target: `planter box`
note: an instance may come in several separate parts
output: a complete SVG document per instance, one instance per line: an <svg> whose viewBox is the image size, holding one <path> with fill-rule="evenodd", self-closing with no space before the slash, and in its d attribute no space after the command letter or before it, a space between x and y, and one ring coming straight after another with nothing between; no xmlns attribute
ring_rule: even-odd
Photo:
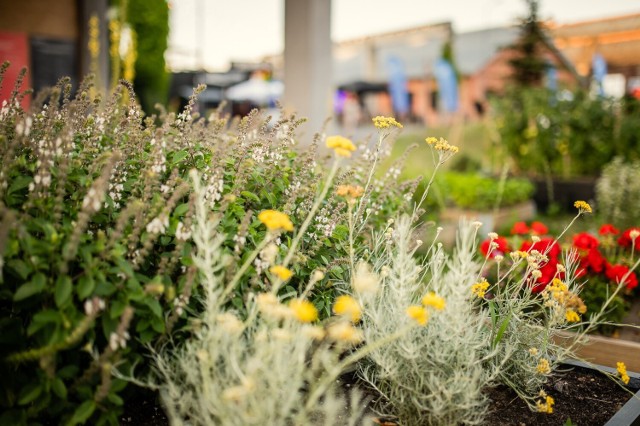
<svg viewBox="0 0 640 426"><path fill-rule="evenodd" d="M573 204L576 200L583 200L588 202L595 198L595 185L597 178L593 177L579 177L581 178L568 179L552 178L553 199L551 200L547 185L547 180L539 178L532 178L531 181L535 186L535 191L533 196L536 206L539 211L546 211L552 202L557 203L563 211L574 211Z"/></svg>
<svg viewBox="0 0 640 426"><path fill-rule="evenodd" d="M630 371L640 372L640 343L626 340L594 335L587 335L588 341L577 349L577 354L580 358L592 363L602 365L615 366L618 361L624 362ZM560 343L563 339L573 339L571 333L559 333L557 339Z"/></svg>
<svg viewBox="0 0 640 426"><path fill-rule="evenodd" d="M509 207L505 207L492 211L484 211L470 210L453 207L448 207L442 210L440 214L440 225L444 228L440 238L444 245L452 245L455 241L455 236L460 218L466 218L469 220L478 220L483 224L478 234L483 238L490 232L495 231L497 227L516 221L525 221L532 220L536 213L536 205L532 200Z"/></svg>
<svg viewBox="0 0 640 426"><path fill-rule="evenodd" d="M627 372L630 378L629 384L626 386L635 392L617 413L606 422L604 426L636 426L640 425L640 374L631 372ZM570 366L584 369L600 371L616 375L617 369L601 365L589 365L579 361L569 360L563 364Z"/></svg>

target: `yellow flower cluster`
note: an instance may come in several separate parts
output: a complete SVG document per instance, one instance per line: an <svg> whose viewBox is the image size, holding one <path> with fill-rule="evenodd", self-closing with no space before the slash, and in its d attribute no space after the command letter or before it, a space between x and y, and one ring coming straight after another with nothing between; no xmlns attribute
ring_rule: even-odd
<svg viewBox="0 0 640 426"><path fill-rule="evenodd" d="M526 251L512 251L514 252L510 252L510 256L514 262L515 262L522 259L526 259L529 255Z"/></svg>
<svg viewBox="0 0 640 426"><path fill-rule="evenodd" d="M363 294L365 293L376 294L380 286L379 279L376 274L371 271L369 265L365 262L361 262L357 264L355 276L352 285L356 293Z"/></svg>
<svg viewBox="0 0 640 426"><path fill-rule="evenodd" d="M623 362L617 362L617 370L623 383L628 384L630 379L627 373L626 366Z"/></svg>
<svg viewBox="0 0 640 426"><path fill-rule="evenodd" d="M592 213L592 209L590 205L586 202L581 200L579 200L574 203L574 207L576 207L579 211L579 213Z"/></svg>
<svg viewBox="0 0 640 426"><path fill-rule="evenodd" d="M89 29L88 31L89 35L88 48L90 55L91 59L94 60L98 57L100 51L99 30L99 19L97 15L93 14L90 18L88 23Z"/></svg>
<svg viewBox="0 0 640 426"><path fill-rule="evenodd" d="M471 290L472 294L476 295L479 298L484 298L487 291L490 285L489 284L486 280L487 279L483 279L483 280L479 282L472 285Z"/></svg>
<svg viewBox="0 0 640 426"><path fill-rule="evenodd" d="M546 358L541 358L538 363L536 369L539 374L545 375L550 374L551 370L549 362Z"/></svg>
<svg viewBox="0 0 640 426"><path fill-rule="evenodd" d="M406 314L412 319L420 325L423 326L427 324L429 318L429 314L425 307L418 305L411 305L406 310Z"/></svg>
<svg viewBox="0 0 640 426"><path fill-rule="evenodd" d="M355 146L351 140L342 136L336 135L327 137L326 142L326 147L333 149L336 155L340 157L350 157L352 152L356 150Z"/></svg>
<svg viewBox="0 0 640 426"><path fill-rule="evenodd" d="M379 129L386 129L392 127L390 126L394 126L398 128L403 128L403 125L398 122L392 117L377 116L372 119L375 127Z"/></svg>
<svg viewBox="0 0 640 426"><path fill-rule="evenodd" d="M362 196L364 192L364 188L360 186L348 185L339 185L336 191L336 195L341 196L348 198L354 199Z"/></svg>
<svg viewBox="0 0 640 426"><path fill-rule="evenodd" d="M258 215L258 219L270 230L274 231L281 230L289 231L293 231L293 225L288 215L274 210L264 210Z"/></svg>
<svg viewBox="0 0 640 426"><path fill-rule="evenodd" d="M337 315L348 317L350 317L350 319L353 323L357 323L361 320L362 311L360 306L358 302L352 297L348 295L340 295L336 300L333 307L333 312Z"/></svg>
<svg viewBox="0 0 640 426"><path fill-rule="evenodd" d="M578 322L580 321L580 317L576 312L571 309L568 309L565 313L565 317L567 322Z"/></svg>
<svg viewBox="0 0 640 426"><path fill-rule="evenodd" d="M456 153L460 150L457 146L449 144L447 140L443 138L438 139L434 137L429 137L425 139L425 142L431 146L437 151L455 153Z"/></svg>
<svg viewBox="0 0 640 426"><path fill-rule="evenodd" d="M292 311L293 315L298 321L306 323L312 322L318 319L318 314L317 310L314 305L310 302L306 300L300 299L292 299L289 303L289 307Z"/></svg>
<svg viewBox="0 0 640 426"><path fill-rule="evenodd" d="M348 322L341 321L331 324L327 329L327 336L334 341L346 343L355 345L361 342L363 338L362 332L358 329Z"/></svg>
<svg viewBox="0 0 640 426"><path fill-rule="evenodd" d="M437 295L433 292L428 292L421 300L422 304L426 307L431 307L438 310L443 310L446 305L445 299Z"/></svg>
<svg viewBox="0 0 640 426"><path fill-rule="evenodd" d="M290 318L292 314L291 308L284 305L280 303L277 297L271 293L261 293L256 296L256 304L261 313L266 316L276 320L282 320L280 319Z"/></svg>
<svg viewBox="0 0 640 426"><path fill-rule="evenodd" d="M537 411L543 413L552 414L553 412L553 406L555 403L554 399L550 396L549 396L543 391L540 392L540 397L542 397L544 401L537 401L536 404Z"/></svg>
<svg viewBox="0 0 640 426"><path fill-rule="evenodd" d="M563 307L566 309L565 314L565 318L567 322L576 322L580 321L580 316L577 314L583 314L587 312L587 307L578 295L568 290L568 287L559 278L554 278L550 284L543 290L542 295L546 301L545 305L552 307Z"/></svg>
<svg viewBox="0 0 640 426"><path fill-rule="evenodd" d="M273 266L269 269L270 273L274 275L283 281L288 281L286 280L290 279L293 274L293 272L289 269L283 266L279 265L274 265L276 266Z"/></svg>

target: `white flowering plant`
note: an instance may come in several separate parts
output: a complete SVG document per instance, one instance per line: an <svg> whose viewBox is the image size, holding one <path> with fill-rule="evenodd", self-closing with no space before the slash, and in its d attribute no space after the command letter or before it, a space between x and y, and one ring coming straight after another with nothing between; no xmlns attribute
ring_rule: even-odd
<svg viewBox="0 0 640 426"><path fill-rule="evenodd" d="M144 346L158 347L169 340L179 344L187 333L175 333L189 326L189 318L203 311L202 287L195 284L193 216L195 197L187 172L193 169L200 171L205 202L218 221L225 256L224 275L227 281L237 275L239 265L246 265L227 302L246 317L249 294L268 289L271 277L283 271L271 269L273 260L282 256L293 242L286 234L262 247L247 265L245 261L267 233L257 215L272 208L285 212L297 226L306 219L330 170L325 168L317 152L320 134L301 155L296 148L296 128L304 121L288 114L276 122L256 111L242 119L231 119L216 112L203 119L194 110L199 87L185 109L177 114L158 109L158 115L144 118L130 84L123 81L110 96L99 95L89 77L72 98L70 80L62 79L57 86L36 96L27 112L19 105L28 92L13 91L11 100L0 105L0 332L5 337L0 348L0 368L3 372L0 424L22 424L34 419L56 423L96 422L115 425L124 402L121 396L127 382L111 373L149 369ZM279 290L289 297L303 292L315 270L327 275L316 283L310 297L321 317L329 316L335 291L329 279L346 275L348 230L339 212L345 201L334 190L346 180L365 183L369 178L367 226L384 223L387 214L400 208L403 188L388 184L398 175L390 175L381 180L368 173L386 151L353 156L354 169L338 168L290 258L292 275ZM8 65L0 67L0 80Z"/></svg>

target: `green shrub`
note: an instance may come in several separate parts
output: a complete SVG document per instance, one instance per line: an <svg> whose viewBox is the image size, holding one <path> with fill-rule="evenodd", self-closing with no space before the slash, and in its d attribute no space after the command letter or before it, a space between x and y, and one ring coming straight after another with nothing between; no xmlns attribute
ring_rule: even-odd
<svg viewBox="0 0 640 426"><path fill-rule="evenodd" d="M529 180L522 178L509 178L503 181L499 179L472 173L445 172L438 181L440 192L444 194L444 200L446 204L465 209L482 210L490 210L498 206L511 206L529 200L533 193L534 188Z"/></svg>
<svg viewBox="0 0 640 426"><path fill-rule="evenodd" d="M200 288L194 285L191 227L193 196L186 175L191 168L201 171L212 215L219 218L220 234L224 236L225 276L231 276L265 234L255 215L266 209L284 210L297 225L305 218L326 172L316 161L316 142L299 155L295 149L295 133L302 120L288 115L273 123L256 111L244 119L231 122L215 113L205 120L192 113L193 99L182 113L144 118L129 84L123 82L110 97L95 96L92 81L87 79L72 100L67 79L37 97L28 113L18 107L19 93L0 110L0 340L0 366L3 379L0 389L1 424L25 424L33 420L61 424L116 424L123 402L122 393L127 384L117 373L127 373L136 365L141 373L148 368L145 345L160 346L169 338L178 345L186 333L177 333L201 307ZM292 265L295 275L282 290L283 295L300 293L313 270L325 270L327 278L317 284L311 299L326 317L334 292L329 279L343 276L347 227L340 225L345 210L343 199L330 192L304 237ZM385 214L402 206L401 188L390 183L395 177L387 176L367 192L373 201L367 226L386 222ZM265 264L271 252L260 252L231 296L231 304L243 315L247 291L265 288ZM336 183L361 182L368 178L346 170L337 176ZM285 251L291 240L283 237L274 247L276 252ZM353 164L370 164L370 160L359 158Z"/></svg>
<svg viewBox="0 0 640 426"><path fill-rule="evenodd" d="M640 212L635 208L629 208L630 204L635 206L640 200L640 160L631 161L625 162L622 157L617 157L610 163L605 166L601 175L596 184L596 189L597 211L605 222L613 223L622 228L626 228L640 225Z"/></svg>
<svg viewBox="0 0 640 426"><path fill-rule="evenodd" d="M493 100L497 123L502 145L517 167L517 171L531 175L568 177L575 176L597 176L605 165L618 155L630 158L637 158L640 147L637 135L637 100L625 99L618 102L607 98L591 98L587 93L580 91L572 94L566 91L556 93L543 89L527 89L509 92L505 97Z"/></svg>

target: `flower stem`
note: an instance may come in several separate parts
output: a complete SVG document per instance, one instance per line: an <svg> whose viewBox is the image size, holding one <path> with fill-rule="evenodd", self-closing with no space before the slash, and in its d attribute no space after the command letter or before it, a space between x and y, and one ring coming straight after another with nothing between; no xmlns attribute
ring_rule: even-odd
<svg viewBox="0 0 640 426"><path fill-rule="evenodd" d="M326 197L332 182L337 172L340 160L337 157L328 175L324 186L320 195L316 199L304 222L303 223L296 234L289 248L287 255L281 265L286 268L291 261L302 238L315 215L320 205ZM274 286L273 293L276 294L279 289L279 286Z"/></svg>

